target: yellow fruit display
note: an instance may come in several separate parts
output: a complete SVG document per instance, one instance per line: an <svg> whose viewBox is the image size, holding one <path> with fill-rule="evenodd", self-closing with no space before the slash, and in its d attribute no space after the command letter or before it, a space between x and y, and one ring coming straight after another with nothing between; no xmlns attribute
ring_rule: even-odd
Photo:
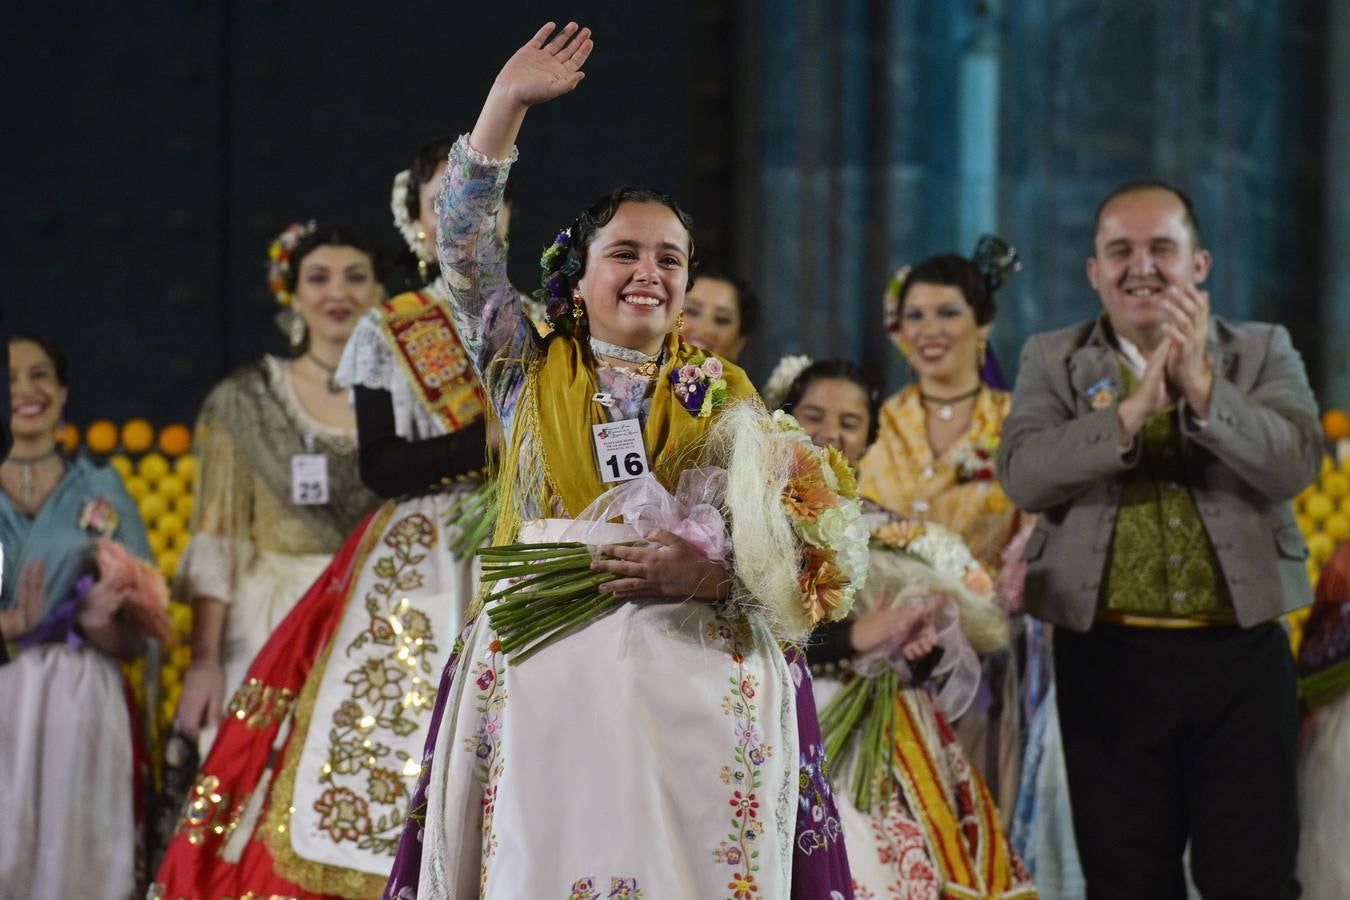
<svg viewBox="0 0 1350 900"><path fill-rule="evenodd" d="M192 609L189 604L180 602L170 602L168 612L175 632L181 635L190 633L192 625Z"/></svg>
<svg viewBox="0 0 1350 900"><path fill-rule="evenodd" d="M1350 493L1350 478L1344 473L1334 470L1322 476L1321 481L1321 492L1333 500L1338 500Z"/></svg>
<svg viewBox="0 0 1350 900"><path fill-rule="evenodd" d="M191 539L191 533L184 529L173 535L171 543L172 549L181 555L186 549Z"/></svg>
<svg viewBox="0 0 1350 900"><path fill-rule="evenodd" d="M156 490L165 500L171 503L179 497L187 493L188 489L187 484L178 475L166 474L157 481Z"/></svg>
<svg viewBox="0 0 1350 900"><path fill-rule="evenodd" d="M1310 553L1310 558L1319 565L1327 560L1334 550L1335 544L1331 537L1324 533L1319 532L1310 536L1307 541Z"/></svg>
<svg viewBox="0 0 1350 900"><path fill-rule="evenodd" d="M190 430L184 424L172 424L165 427L159 435L158 444L159 450L165 455L172 458L181 456L190 450L192 437Z"/></svg>
<svg viewBox="0 0 1350 900"><path fill-rule="evenodd" d="M118 429L113 422L106 420L98 420L90 424L86 431L85 440L86 444L92 452L99 454L109 454L116 449L118 442Z"/></svg>
<svg viewBox="0 0 1350 900"><path fill-rule="evenodd" d="M1319 474L1324 475L1335 468L1335 464L1331 457L1327 455L1323 455Z"/></svg>
<svg viewBox="0 0 1350 900"><path fill-rule="evenodd" d="M144 456L137 465L137 474L154 484L170 472L170 466L167 460L157 453L149 453Z"/></svg>
<svg viewBox="0 0 1350 900"><path fill-rule="evenodd" d="M181 516L186 521L190 522L192 518L195 507L195 499L192 494L188 493L175 499L172 504L173 510Z"/></svg>
<svg viewBox="0 0 1350 900"><path fill-rule="evenodd" d="M153 446L155 434L154 429L149 422L141 418L136 418L127 421L122 427L121 436L122 445L129 453L136 454L144 453Z"/></svg>
<svg viewBox="0 0 1350 900"><path fill-rule="evenodd" d="M153 554L157 557L166 550L172 548L171 542L155 529L150 529L146 532L149 545Z"/></svg>
<svg viewBox="0 0 1350 900"><path fill-rule="evenodd" d="M1328 516L1322 525L1322 531L1334 542L1338 543L1350 535L1350 518L1338 511Z"/></svg>
<svg viewBox="0 0 1350 900"><path fill-rule="evenodd" d="M184 455L175 460L174 467L174 472L188 484L192 485L195 479L197 472L197 457L190 455Z"/></svg>
<svg viewBox="0 0 1350 900"><path fill-rule="evenodd" d="M133 475L133 464L129 457L121 454L116 454L110 457L109 462L110 466L125 480Z"/></svg>
<svg viewBox="0 0 1350 900"><path fill-rule="evenodd" d="M167 579L172 579L176 572L180 555L172 550L167 550L157 555L157 561L161 574Z"/></svg>
<svg viewBox="0 0 1350 900"><path fill-rule="evenodd" d="M1315 522L1320 522L1326 519L1335 509L1335 505L1329 497L1321 493L1316 493L1305 502L1304 508L1306 516Z"/></svg>
<svg viewBox="0 0 1350 900"><path fill-rule="evenodd" d="M165 511L155 518L155 529L167 539L172 539L187 529L182 517L173 512ZM1346 526L1350 526L1349 521Z"/></svg>
<svg viewBox="0 0 1350 900"><path fill-rule="evenodd" d="M137 476L132 476L123 480L127 491L133 500L138 502L147 496L150 492L150 486L144 479Z"/></svg>
<svg viewBox="0 0 1350 900"><path fill-rule="evenodd" d="M153 526L156 521L167 512L168 506L164 499L154 492L148 492L139 500L138 507L142 517L147 526Z"/></svg>

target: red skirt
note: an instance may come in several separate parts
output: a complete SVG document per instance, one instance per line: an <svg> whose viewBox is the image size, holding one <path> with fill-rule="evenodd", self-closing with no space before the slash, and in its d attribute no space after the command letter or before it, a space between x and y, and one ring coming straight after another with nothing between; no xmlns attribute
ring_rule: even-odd
<svg viewBox="0 0 1350 900"><path fill-rule="evenodd" d="M198 776L150 891L150 899L185 900L227 897L321 898L335 895L312 892L281 876L261 834L269 800L265 799L237 862L230 862L222 854L240 826L251 797L266 773L269 780L293 735L276 744L281 729L306 680L341 619L357 568L361 546L377 510L359 525L322 574L283 621L253 661L241 687L231 699L216 738Z"/></svg>

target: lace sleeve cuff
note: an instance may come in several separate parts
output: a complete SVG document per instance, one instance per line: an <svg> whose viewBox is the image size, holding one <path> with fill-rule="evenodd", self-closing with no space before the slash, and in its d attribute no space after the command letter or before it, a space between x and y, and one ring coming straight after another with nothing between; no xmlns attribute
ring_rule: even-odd
<svg viewBox="0 0 1350 900"><path fill-rule="evenodd" d="M334 378L339 385L348 388L358 386L378 390L391 391L396 375L395 360L380 326L380 311L375 309L363 315L348 341Z"/></svg>
<svg viewBox="0 0 1350 900"><path fill-rule="evenodd" d="M515 163L519 157L519 148L513 145L511 152L507 158L498 160L491 158L472 147L469 133L462 133L458 139L449 157L449 162L453 165L457 153L470 163L483 168L501 168Z"/></svg>

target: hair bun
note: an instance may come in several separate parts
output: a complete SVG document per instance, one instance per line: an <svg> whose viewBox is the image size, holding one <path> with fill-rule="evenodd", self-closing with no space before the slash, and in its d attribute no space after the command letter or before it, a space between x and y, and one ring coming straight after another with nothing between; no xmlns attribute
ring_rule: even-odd
<svg viewBox="0 0 1350 900"><path fill-rule="evenodd" d="M984 234L979 239L972 258L973 263L985 280L991 294L995 292L1015 273L1020 270L1022 265L1015 247L1000 237L990 234Z"/></svg>

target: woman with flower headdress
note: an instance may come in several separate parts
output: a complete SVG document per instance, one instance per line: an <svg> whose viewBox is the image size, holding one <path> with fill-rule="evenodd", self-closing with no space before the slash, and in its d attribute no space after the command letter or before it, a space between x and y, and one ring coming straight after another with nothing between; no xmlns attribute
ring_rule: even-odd
<svg viewBox="0 0 1350 900"><path fill-rule="evenodd" d="M485 580L529 572L522 581L500 581L467 627L443 675L421 780L386 893L387 897L844 897L848 891L847 870L827 785L803 765L802 752L818 759L818 746L798 717L814 721L808 675L779 651L770 622L796 637L813 619L846 611L856 556L819 546L820 565L773 556L777 537L796 548L791 526L766 536L767 523L787 523L781 510L790 484L799 508L849 527L843 461L828 460L765 416L743 371L682 341L678 319L691 276L694 249L687 215L664 193L620 187L584 211L542 256L543 286L552 333L541 338L523 316L492 227L527 109L574 89L592 47L589 29L549 24L511 58L498 75L472 133L455 142L444 181L437 241L456 321L504 437L494 548L485 552ZM526 586L569 564L589 592L579 607L568 584L559 588L547 618L528 611ZM723 471L705 468L725 434L783 452L757 460L733 450ZM763 516L736 515L737 498L754 494L764 501ZM730 537L721 511L723 491L731 514ZM529 560L567 556L536 569ZM665 526L636 527L650 515ZM826 796L801 808L800 797Z"/></svg>
<svg viewBox="0 0 1350 900"><path fill-rule="evenodd" d="M1021 548L1030 532L1031 518L1014 508L998 484L995 469L998 442L1012 401L987 341L996 314L995 293L1020 266L1015 249L1000 239L986 234L970 259L949 252L898 270L884 297L886 329L905 357L914 381L882 404L878 439L858 466L863 495L914 520L936 522L960 534L978 561L1008 587L1000 597L1012 614L1021 611ZM1026 691L1021 691L1013 654L1003 650L982 657L983 676L975 703L953 726L971 761L982 770L1014 843L1030 871L1053 894L1062 889L1069 897L1081 882L1068 815L1066 787L1059 756L1052 687L1048 674L1048 636L1040 622L1027 624ZM1022 723L1030 722L1030 740L1025 744L1030 766L1023 767Z"/></svg>
<svg viewBox="0 0 1350 900"><path fill-rule="evenodd" d="M855 897L954 897L1033 898L1037 893L1006 838L984 780L967 759L942 713L960 714L978 682L979 665L973 648L985 651L1008 646L1007 617L993 600L994 584L957 535L932 523L920 525L871 505L868 518L873 534L868 577L847 619L818 627L807 646L835 796L848 849ZM876 437L881 394L879 382L849 360L782 359L764 388L764 398L795 417L817 445L835 447L855 464ZM942 686L935 699L929 692L929 683Z"/></svg>
<svg viewBox="0 0 1350 900"><path fill-rule="evenodd" d="M154 887L165 896L227 896L361 897L377 895L386 879L416 776L438 670L448 656L473 590L472 550L490 523L491 494L480 487L486 442L481 390L449 315L444 282L438 277L421 289L382 302L361 318L345 347L335 380L354 394L361 479L387 501L358 527L253 661L213 751L195 784ZM412 173L399 173L394 189L395 224L418 254L425 239L408 215L429 202L416 183L430 178L446 148L433 141L419 153Z"/></svg>
<svg viewBox="0 0 1350 900"><path fill-rule="evenodd" d="M361 484L357 469L355 420L345 391L332 381L343 350L360 316L381 298L372 248L355 230L342 226L318 228L311 223L291 225L269 248L269 287L283 309L278 317L292 349L290 360L268 355L228 376L209 393L198 419L194 444L199 456L199 487L189 543L180 564L180 580L193 605L192 660L185 675L176 722L190 738L199 738L203 750L209 747L227 699L241 683L250 661L330 559L347 534L378 502Z"/></svg>
<svg viewBox="0 0 1350 900"><path fill-rule="evenodd" d="M994 473L998 440L1011 403L987 341L995 313L995 292L1019 266L1015 250L997 237L984 236L971 259L947 252L899 270L889 286L884 300L886 329L903 353L914 382L886 400L881 409L878 438L858 466L862 494L885 508L919 521L933 521L960 533L974 555L991 573L1001 569L1006 548L1030 522L1003 495ZM1008 653L985 659L986 677L975 705L955 726L972 761L982 770L1006 818L1011 813L1016 795L1020 759L1017 678Z"/></svg>
<svg viewBox="0 0 1350 900"><path fill-rule="evenodd" d="M62 453L56 435L70 389L66 357L49 338L18 330L8 340L12 450L0 464L0 544L3 548L3 590L0 594L0 640L14 641L19 651L0 667L0 808L5 813L4 836L0 841L0 896L105 898L123 900L143 882L142 789L148 782L148 758L136 734L138 717L116 660L139 656L145 634L168 641L167 592L156 569L138 510L114 469Z"/></svg>

